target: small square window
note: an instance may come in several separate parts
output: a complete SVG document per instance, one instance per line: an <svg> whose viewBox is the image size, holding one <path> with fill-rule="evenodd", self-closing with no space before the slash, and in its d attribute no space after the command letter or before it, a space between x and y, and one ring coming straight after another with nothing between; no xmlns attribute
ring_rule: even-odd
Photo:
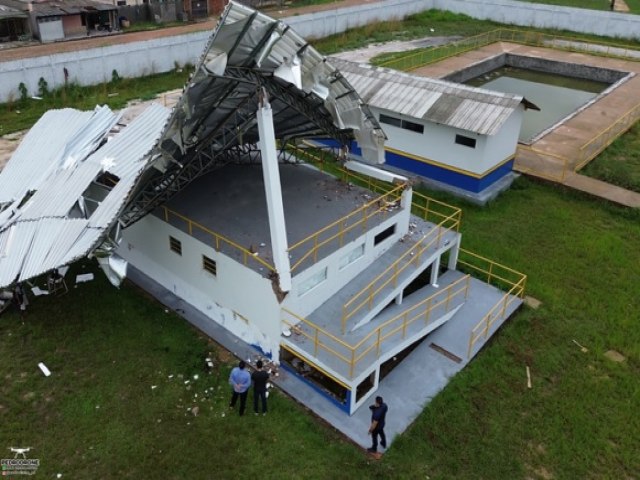
<svg viewBox="0 0 640 480"><path fill-rule="evenodd" d="M178 255L182 255L182 246L181 241L171 236L169 237L170 249L170 250L178 254Z"/></svg>
<svg viewBox="0 0 640 480"><path fill-rule="evenodd" d="M203 269L208 272L215 276L216 274L217 276L217 267L216 262L212 259L208 257L203 255Z"/></svg>

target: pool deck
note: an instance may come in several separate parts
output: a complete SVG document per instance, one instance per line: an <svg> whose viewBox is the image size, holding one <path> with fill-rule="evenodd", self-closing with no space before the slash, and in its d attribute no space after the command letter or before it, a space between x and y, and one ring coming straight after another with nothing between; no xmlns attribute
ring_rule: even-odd
<svg viewBox="0 0 640 480"><path fill-rule="evenodd" d="M636 62L566 51L501 42L493 44L413 70L413 74L437 78L442 78L452 73L504 53L543 58L560 62L574 63L635 73L634 75L587 107L561 123L529 146L519 145L514 170L563 184L570 187L624 206L640 208L640 194L573 172L581 162L583 147L593 140L640 103L640 62Z"/></svg>

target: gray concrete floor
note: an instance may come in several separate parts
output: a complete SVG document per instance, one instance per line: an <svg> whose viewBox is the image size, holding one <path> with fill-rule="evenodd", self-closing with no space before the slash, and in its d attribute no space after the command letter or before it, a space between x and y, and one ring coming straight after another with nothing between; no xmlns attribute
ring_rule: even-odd
<svg viewBox="0 0 640 480"><path fill-rule="evenodd" d="M482 338L468 359L466 354L469 333L485 312L489 310L501 295L498 290L477 280L477 288L472 289L468 300L452 319L433 332L381 381L377 394L382 396L389 407L386 430L388 444L391 449L394 439L409 427L437 393L443 389L454 375L464 368L501 326L516 310L522 303L518 298L508 307L506 318L495 322L486 339ZM293 374L282 369L273 383L334 427L354 442L364 448L370 447L370 438L366 432L370 423L370 411L362 406L350 417L314 389ZM163 304L175 311L239 358L255 356L255 350L237 338L193 307L130 265L128 273L129 279L151 294ZM431 343L461 358L458 362L430 347Z"/></svg>
<svg viewBox="0 0 640 480"><path fill-rule="evenodd" d="M261 165L248 165L228 165L199 178L167 203L169 209L184 215L213 231L224 236L243 247L257 252L262 259L273 265L267 207ZM280 172L287 237L290 246L345 216L374 199L376 195L365 189L343 182L308 165L280 164ZM290 252L292 265L313 246L313 241ZM337 239L319 251L318 260L338 249L340 245ZM192 236L208 244L212 244L211 236L195 229ZM383 221L386 214L379 214L367 220L367 228L371 228ZM344 245L362 233L357 227L343 237ZM170 217L170 224L187 232L187 223ZM223 246L222 252L238 260L242 255L237 251ZM337 232L337 227L328 231L322 238L326 238ZM251 261L247 266L259 270L259 264ZM300 265L299 271L310 264L310 259ZM162 209L154 212L159 218L163 218Z"/></svg>

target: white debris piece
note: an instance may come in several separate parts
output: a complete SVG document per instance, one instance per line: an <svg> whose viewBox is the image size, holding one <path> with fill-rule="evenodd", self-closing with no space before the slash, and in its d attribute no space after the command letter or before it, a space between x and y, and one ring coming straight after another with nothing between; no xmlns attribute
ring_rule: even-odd
<svg viewBox="0 0 640 480"><path fill-rule="evenodd" d="M200 377L199 376L198 374L194 374L193 377L194 380L196 380Z"/></svg>
<svg viewBox="0 0 640 480"><path fill-rule="evenodd" d="M86 274L80 274L76 276L76 284L81 283L83 283L94 280L94 274L92 273L88 273Z"/></svg>
<svg viewBox="0 0 640 480"><path fill-rule="evenodd" d="M40 288L36 286L31 289L34 296L38 296L47 295L50 293L48 291L40 289Z"/></svg>
<svg viewBox="0 0 640 480"><path fill-rule="evenodd" d="M157 385L152 385L151 388L153 390L157 388Z"/></svg>
<svg viewBox="0 0 640 480"><path fill-rule="evenodd" d="M51 375L51 372L42 361L38 365L38 366L45 376L47 377Z"/></svg>

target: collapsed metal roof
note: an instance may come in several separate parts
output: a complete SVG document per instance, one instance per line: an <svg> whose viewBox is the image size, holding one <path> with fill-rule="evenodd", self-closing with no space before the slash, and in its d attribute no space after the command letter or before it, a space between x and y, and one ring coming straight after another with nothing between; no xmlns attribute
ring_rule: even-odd
<svg viewBox="0 0 640 480"><path fill-rule="evenodd" d="M342 74L308 43L285 24L241 4L229 2L197 65L193 76L172 114L156 150L158 157L147 172L122 221L128 226L179 191L197 176L234 159L248 146L258 142L258 132L255 114L258 108L260 92L267 91L272 109L276 138L283 142L302 137L329 136L346 145L355 136L363 150L363 161L376 164L384 162L384 134L360 97Z"/></svg>
<svg viewBox="0 0 640 480"><path fill-rule="evenodd" d="M539 109L519 95L502 93L441 80L413 75L389 69L358 63L332 57L331 61L335 64L354 87L368 105L424 120L484 135L496 134L513 112L522 103L528 108Z"/></svg>
<svg viewBox="0 0 640 480"><path fill-rule="evenodd" d="M347 80L303 39L283 23L242 5L230 2L207 44L193 75L173 112L157 105L152 106L119 133L112 132L119 118L105 106L92 112L80 112L69 109L47 112L30 131L0 174L0 288L36 276L85 256L100 248L104 254L118 241L120 229L133 223L176 194L197 177L253 151L259 139L256 114L261 95L268 95L272 110L276 137L283 142L302 137L332 137L345 145L355 138L363 148L364 162L383 163L384 133Z"/></svg>
<svg viewBox="0 0 640 480"><path fill-rule="evenodd" d="M93 112L79 112L73 109L53 110L46 113L28 133L0 175L0 287L28 279L86 256L102 244L114 225L128 195L139 176L170 112L164 107L155 105L149 108L125 129L98 148L115 125L119 117L106 107L99 107Z"/></svg>

